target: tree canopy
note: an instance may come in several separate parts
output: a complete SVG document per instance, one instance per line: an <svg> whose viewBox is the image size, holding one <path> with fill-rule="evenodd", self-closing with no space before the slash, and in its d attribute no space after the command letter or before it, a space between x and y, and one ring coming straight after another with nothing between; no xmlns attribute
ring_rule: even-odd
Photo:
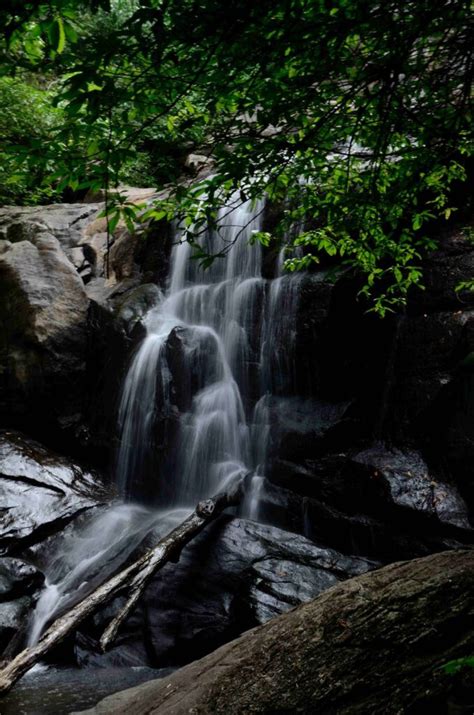
<svg viewBox="0 0 474 715"><path fill-rule="evenodd" d="M266 195L281 208L271 232L256 234L254 240L286 246L287 268L293 271L320 261L325 256L338 257L365 275L363 293L371 298L372 309L382 314L403 305L411 286L422 284L420 263L424 252L434 249L432 223L448 219L469 201L467 186L473 170L472 88L474 38L472 4L464 0L419 0L375 2L371 0L227 0L59 0L28 2L3 2L0 19L5 29L2 52L4 76L0 93L16 88L18 106L23 92L42 93L42 99L31 112L33 131L27 126L20 133L6 127L1 153L8 158L7 199L14 197L17 185L25 198L28 176L49 194L117 186L122 182L145 183L168 189L167 196L145 212L143 219L179 218L203 263L213 260L199 240L205 226L216 226L217 206L238 192L242 201ZM183 162L191 151L213 159L213 174L197 183ZM137 217L137 210L120 202L108 210L114 221L121 214L131 224Z"/></svg>

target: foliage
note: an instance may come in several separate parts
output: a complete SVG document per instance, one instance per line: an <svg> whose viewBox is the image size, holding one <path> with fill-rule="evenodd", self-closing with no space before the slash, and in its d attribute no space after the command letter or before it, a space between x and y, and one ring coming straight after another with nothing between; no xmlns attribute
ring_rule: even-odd
<svg viewBox="0 0 474 715"><path fill-rule="evenodd" d="M54 166L30 161L30 151L32 146L41 146L50 141L51 134L61 121L61 112L53 107L51 101L51 92L34 86L18 78L0 77L0 103L2 110L0 117L0 135L2 139L0 150L0 202L8 203L13 201L27 203L33 203L49 200L54 197L54 191L46 178L48 171Z"/></svg>
<svg viewBox="0 0 474 715"><path fill-rule="evenodd" d="M465 668L474 668L474 656L467 656L465 657L459 658L448 662L442 666L443 671L448 675L452 675L456 674Z"/></svg>
<svg viewBox="0 0 474 715"><path fill-rule="evenodd" d="M366 275L362 294L372 300L372 308L382 315L405 304L410 287L421 284L421 258L434 245L429 230L432 221L450 219L458 207L453 199L468 179L473 147L472 120L473 30L471 3L465 0L388 2L378 3L365 0L262 0L257 3L246 0L134 0L110 3L55 0L49 3L31 2L1 11L8 23L7 46L18 63L43 72L55 72L63 79L56 101L64 116L64 123L46 149L37 152L36 161L56 164L50 178L59 190L115 185L142 172L171 193L145 215L156 219L179 215L185 227L185 235L205 262L212 261L199 241L206 224L215 225L217 204L266 196L282 207L279 220L272 230L254 237L288 246L287 269L297 270L322 260L341 259ZM214 174L200 184L183 178L183 157L195 148L213 158Z"/></svg>

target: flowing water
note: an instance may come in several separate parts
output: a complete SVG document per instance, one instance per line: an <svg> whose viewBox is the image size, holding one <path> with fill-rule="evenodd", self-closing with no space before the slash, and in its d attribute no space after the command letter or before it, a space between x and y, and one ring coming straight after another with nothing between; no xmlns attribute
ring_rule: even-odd
<svg viewBox="0 0 474 715"><path fill-rule="evenodd" d="M131 363L124 384L119 412L120 444L115 472L118 487L126 500L149 499L155 508L147 510L131 504L115 507L90 519L85 527L64 540L48 568L46 587L37 605L30 634L30 643L36 642L48 620L67 605L73 594L87 593L94 581L94 573L107 574L128 556L153 526L163 533L174 526L183 509L192 509L197 502L223 489L241 474L254 475L244 505L246 515L257 519L270 427L270 397L292 391L294 382L292 351L300 279L281 274L282 255L275 262L274 279L262 278L263 248L248 240L262 227L263 202L241 204L236 197L232 206L221 209L217 230L206 232L202 245L209 254L218 256L207 270L194 261L192 247L181 239L180 229L176 229L167 289L159 304L149 311L145 321L147 334Z"/></svg>
<svg viewBox="0 0 474 715"><path fill-rule="evenodd" d="M237 205L223 208L219 216L219 230L206 233L203 246L210 256L226 252L225 258L219 257L205 270L192 257L192 247L176 233L167 292L162 302L149 313L146 320L147 336L135 357L128 374L120 408L121 444L118 460L118 482L123 494L137 497L136 486L155 478L154 496L165 506L191 506L199 500L225 488L229 481L246 472L258 474L263 470L269 416L266 395L284 393L293 381L291 348L299 281L289 276L281 276L281 258L276 263L276 277L269 281L262 277L263 250L259 244L251 245L252 232L261 230L264 202L240 204L235 199ZM168 436L167 453L158 466L149 457L156 452L157 435L166 432L163 424L174 409L179 416ZM151 464L156 477L145 475Z"/></svg>
<svg viewBox="0 0 474 715"><path fill-rule="evenodd" d="M178 512L170 512L165 514L130 504L120 504L102 510L86 519L80 528L68 530L60 540L47 564L45 585L37 602L29 630L28 645L34 645L38 640L44 628L51 619L72 604L80 600L115 571L128 557L150 531L162 536L173 528L183 515Z"/></svg>

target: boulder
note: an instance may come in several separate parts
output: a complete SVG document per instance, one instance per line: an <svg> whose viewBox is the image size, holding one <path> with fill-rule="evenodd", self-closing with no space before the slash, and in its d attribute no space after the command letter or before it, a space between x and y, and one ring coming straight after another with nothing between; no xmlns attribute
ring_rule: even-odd
<svg viewBox="0 0 474 715"><path fill-rule="evenodd" d="M82 402L88 302L82 281L62 249L57 239L49 232L28 226L18 240L4 242L0 260L0 322L2 329L0 336L0 415L12 425L20 423L48 422L54 430L75 424Z"/></svg>
<svg viewBox="0 0 474 715"><path fill-rule="evenodd" d="M0 655L8 644L12 637L24 624L33 606L33 599L29 596L25 596L9 602L0 602Z"/></svg>
<svg viewBox="0 0 474 715"><path fill-rule="evenodd" d="M471 526L468 507L456 484L441 478L427 465L420 452L412 449L395 449L379 444L355 453L330 454L317 459L303 460L299 463L282 460L272 462L268 480L262 482L259 493L259 517L277 525L346 552L363 554L386 561L420 556L461 544L474 543L474 532Z"/></svg>
<svg viewBox="0 0 474 715"><path fill-rule="evenodd" d="M0 432L0 554L17 553L59 531L69 522L85 511L97 505L100 499L104 500L105 496L98 477L86 472L76 464L47 450L37 443L30 440L15 432Z"/></svg>
<svg viewBox="0 0 474 715"><path fill-rule="evenodd" d="M405 511L427 517L442 524L470 530L470 525L467 507L455 485L436 479L430 472L420 453L414 450L388 449L382 446L365 449L354 457L354 463L365 466L373 485L373 491L384 501Z"/></svg>
<svg viewBox="0 0 474 715"><path fill-rule="evenodd" d="M54 235L67 253L83 240L86 228L95 218L101 207L97 202L89 204L55 204L44 206L18 207L1 207L0 214L0 237L10 241L29 240L24 234L36 233L38 227Z"/></svg>
<svg viewBox="0 0 474 715"><path fill-rule="evenodd" d="M116 309L116 313L118 320L122 322L127 335L131 335L135 327L142 321L144 317L151 308L158 304L163 295L155 284L149 283L137 287L128 292L123 298L119 300Z"/></svg>
<svg viewBox="0 0 474 715"><path fill-rule="evenodd" d="M317 598L247 633L202 659L183 668L162 680L155 680L109 697L81 715L106 715L110 713L148 713L152 715L239 715L243 713L322 713L348 715L368 713L394 715L401 713L470 713L474 705L474 679L471 668L464 678L454 677L443 670L443 664L474 653L474 550L460 550L395 564L336 585Z"/></svg>
<svg viewBox="0 0 474 715"><path fill-rule="evenodd" d="M140 320L159 296L158 287L150 283L141 289L142 273L147 269L150 281L166 274L170 243L167 226L130 239L122 225L110 239L111 246L119 236L111 260L119 277L105 278L106 237L104 218L97 217L102 204L94 203L17 208L5 207L0 210L0 378L0 425L22 430L55 447L59 445L79 455L94 447L98 465L104 465L109 458L115 430L117 402L124 371L131 351L143 332ZM148 199L150 191L129 192L132 200ZM108 404L93 414L95 407L105 399ZM130 245L140 250L135 262L134 248L130 254ZM127 247L126 255L119 250L122 244Z"/></svg>
<svg viewBox="0 0 474 715"><path fill-rule="evenodd" d="M330 451L332 445L341 447L347 433L351 426L349 414L350 402L335 403L319 400L294 397L268 397L267 402L268 420L271 427L267 458L271 461L274 459L289 460L296 463L319 456Z"/></svg>
<svg viewBox="0 0 474 715"><path fill-rule="evenodd" d="M33 565L16 558L5 557L0 559L0 602L7 601L25 595L30 595L36 591L41 587L44 581L44 575Z"/></svg>
<svg viewBox="0 0 474 715"><path fill-rule="evenodd" d="M160 572L147 589L141 607L127 623L115 647L105 658L106 664L121 663L124 648L128 658L134 642L136 654L146 651L148 658L144 663L153 666L182 664L203 655L247 629L314 597L338 582L376 567L378 563L359 557L346 556L332 549L321 547L298 535L244 519L224 517L208 528L184 550L177 564L169 564ZM104 664L104 656L94 655L91 645L82 640L77 651L79 662ZM97 637L114 611L110 606L95 618L95 633Z"/></svg>

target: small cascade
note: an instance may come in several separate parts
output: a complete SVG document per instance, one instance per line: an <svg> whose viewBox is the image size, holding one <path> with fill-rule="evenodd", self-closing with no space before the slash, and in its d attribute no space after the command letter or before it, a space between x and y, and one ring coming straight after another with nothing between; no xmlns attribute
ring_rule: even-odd
<svg viewBox="0 0 474 715"><path fill-rule="evenodd" d="M86 518L80 526L75 526L66 532L55 547L55 551L45 569L46 581L33 613L28 634L28 645L34 645L39 639L44 629L50 621L86 596L109 577L120 567L147 536L152 532L154 541L164 536L187 516L183 510L170 510L162 511L147 509L134 504L118 504L102 510Z"/></svg>
<svg viewBox="0 0 474 715"><path fill-rule="evenodd" d="M204 269L192 258L192 247L181 239L178 227L171 262L168 289L162 302L150 311L146 319L147 335L133 361L125 381L120 411L121 445L118 456L117 479L122 492L129 498L140 497L138 486L149 480L157 480L154 493L159 504L168 507L190 506L222 488L237 475L250 472L263 477L269 426L268 394L292 393L294 386L292 346L294 342L299 278L282 274L283 252L278 257L275 279L262 278L263 247L250 241L253 232L261 229L264 202L244 203L236 196L231 207L222 207L218 217L218 230L208 231L202 239L202 247L210 255L217 256L209 268ZM163 432L163 415L175 415L174 423L158 469L151 456L157 435ZM152 463L155 474L143 475Z"/></svg>
<svg viewBox="0 0 474 715"><path fill-rule="evenodd" d="M72 602L78 600L92 590L95 584L102 581L108 576L127 558L157 521L157 514L136 505L122 504L107 509L86 520L82 527L65 533L55 553L47 565L45 586L36 605L29 631L28 645L35 645L48 622Z"/></svg>

